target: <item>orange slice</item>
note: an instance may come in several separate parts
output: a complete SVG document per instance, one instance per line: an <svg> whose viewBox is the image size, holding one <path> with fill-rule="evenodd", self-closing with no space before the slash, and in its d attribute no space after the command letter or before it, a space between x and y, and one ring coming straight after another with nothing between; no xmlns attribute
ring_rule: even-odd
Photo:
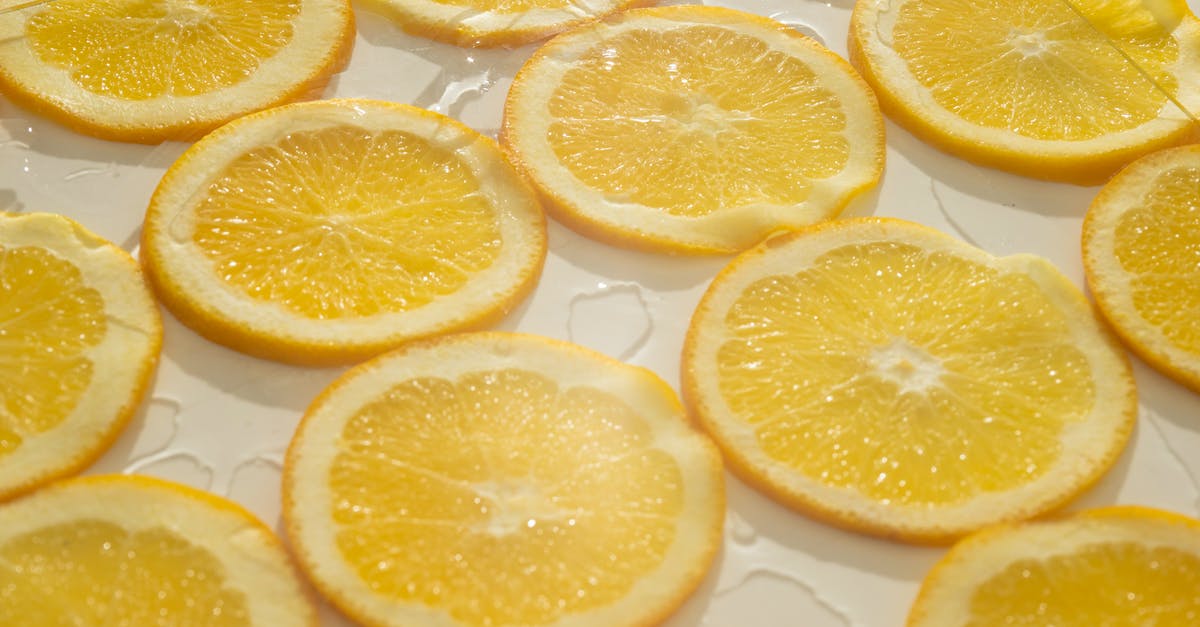
<svg viewBox="0 0 1200 627"><path fill-rule="evenodd" d="M774 232L834 217L854 196L878 182L884 162L883 122L871 91L843 60L796 30L766 18L717 7L673 6L631 11L559 36L542 47L518 72L507 99L501 139L547 199L555 217L588 236L616 244L668 252L727 253L748 248Z"/></svg>
<svg viewBox="0 0 1200 627"><path fill-rule="evenodd" d="M829 223L775 239L736 258L713 282L694 314L684 347L683 394L739 475L787 505L850 529L916 542L946 542L987 524L1029 517L1065 503L1088 487L1115 462L1130 434L1136 414L1136 391L1127 358L1078 290L1044 259L1028 255L998 258L931 229L895 219L858 219Z"/></svg>
<svg viewBox="0 0 1200 627"><path fill-rule="evenodd" d="M1070 627L1105 625L1194 625L1200 620L1200 521L1174 513L1139 507L1123 506L1087 511L1059 520L1001 526L970 536L955 546L927 575L908 619L909 627L1019 625L1051 625Z"/></svg>
<svg viewBox="0 0 1200 627"><path fill-rule="evenodd" d="M284 514L289 536L302 566L321 590L348 615L368 625L600 626L657 624L682 603L702 579L721 542L724 499L720 457L713 445L689 423L674 392L651 371L625 365L577 346L533 336L491 333L451 336L409 346L359 366L331 385L309 408L289 448L284 471Z"/></svg>
<svg viewBox="0 0 1200 627"><path fill-rule="evenodd" d="M173 483L134 476L103 476L75 479L53 485L25 498L0 506L0 625L181 625L213 627L271 626L317 625L316 611L279 540L261 522L232 502Z"/></svg>
<svg viewBox="0 0 1200 627"><path fill-rule="evenodd" d="M1200 266L1196 263L1200 252L1200 146L1193 145L1159 152L1135 162L1115 176L1100 192L1088 210L1083 229L1083 257L1089 286L1101 310L1127 345L1150 364L1195 390L1200 391Z"/></svg>
<svg viewBox="0 0 1200 627"><path fill-rule="evenodd" d="M0 214L0 501L60 477L80 471L108 448L141 403L157 364L162 338L162 324L157 306L135 262L128 254L66 218L48 214Z"/></svg>
<svg viewBox="0 0 1200 627"><path fill-rule="evenodd" d="M275 0L268 2L247 2L239 0L58 0L0 15L0 91L19 104L78 131L106 139L150 143L171 139L192 140L236 116L318 93L349 56L354 37L354 20L348 0Z"/></svg>
<svg viewBox="0 0 1200 627"><path fill-rule="evenodd" d="M562 31L629 7L648 4L650 0L500 0L364 0L364 6L390 18L410 33L465 47L517 46L543 39Z"/></svg>
<svg viewBox="0 0 1200 627"><path fill-rule="evenodd" d="M240 118L197 142L169 169L152 198L145 221L142 255L148 274L164 303L186 324L214 341L253 355L302 364L346 363L360 360L412 339L490 323L510 310L536 284L546 252L545 219L534 194L504 158L495 142L444 116L408 106L369 100L336 100L291 105Z"/></svg>
<svg viewBox="0 0 1200 627"><path fill-rule="evenodd" d="M1151 151L1200 137L1196 114L1200 112L1200 25L1183 0L863 0L855 4L850 33L850 58L879 96L882 108L890 117L930 144L966 160L1036 178L1091 184L1103 182L1122 166Z"/></svg>

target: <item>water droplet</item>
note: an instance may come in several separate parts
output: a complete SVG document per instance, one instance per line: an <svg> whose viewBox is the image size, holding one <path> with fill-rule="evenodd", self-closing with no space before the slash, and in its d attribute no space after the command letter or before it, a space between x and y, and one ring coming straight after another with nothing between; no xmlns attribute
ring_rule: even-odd
<svg viewBox="0 0 1200 627"><path fill-rule="evenodd" d="M161 452L143 457L131 463L123 470L123 474L141 474L154 476L181 483L205 491L211 491L215 470L214 466L192 452L185 450L168 449Z"/></svg>
<svg viewBox="0 0 1200 627"><path fill-rule="evenodd" d="M594 348L625 361L632 359L646 345L654 329L654 323L641 286L634 284L617 284L599 283L594 290L578 293L570 300L567 324L568 338L573 342Z"/></svg>

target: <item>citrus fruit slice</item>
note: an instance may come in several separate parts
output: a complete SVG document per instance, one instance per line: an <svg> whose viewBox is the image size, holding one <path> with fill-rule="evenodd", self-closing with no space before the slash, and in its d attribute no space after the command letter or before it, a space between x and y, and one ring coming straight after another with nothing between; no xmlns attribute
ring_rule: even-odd
<svg viewBox="0 0 1200 627"><path fill-rule="evenodd" d="M1193 625L1200 619L1200 521L1173 513L1141 507L1121 506L1086 511L1058 520L1005 525L982 531L957 543L926 577L909 617L909 627L1011 625L1051 625L1073 627L1104 625Z"/></svg>
<svg viewBox="0 0 1200 627"><path fill-rule="evenodd" d="M7 98L82 133L113 140L154 143L169 139L191 140L237 116L319 92L348 57L353 44L354 24L349 0L281 0L261 3L236 0L58 0L0 15L0 90Z"/></svg>
<svg viewBox="0 0 1200 627"><path fill-rule="evenodd" d="M287 452L283 481L284 513L289 537L302 566L322 592L351 617L370 625L602 626L656 624L677 607L702 579L720 544L724 507L723 478L718 450L690 424L674 392L650 371L624 364L576 346L539 337L502 333L454 335L408 346L361 365L330 386L309 408Z"/></svg>
<svg viewBox="0 0 1200 627"><path fill-rule="evenodd" d="M404 105L364 100L337 100L294 104L239 118L196 143L165 174L150 203L144 226L142 256L150 278L163 302L186 324L212 340L253 355L303 364L345 363L359 360L411 339L487 323L505 314L536 284L546 252L545 219L534 193L504 158L495 142L444 116Z"/></svg>
<svg viewBox="0 0 1200 627"><path fill-rule="evenodd" d="M1029 517L1066 502L1090 485L1115 461L1128 438L1136 415L1136 393L1128 360L1077 289L1044 259L1028 255L997 258L932 229L896 219L859 219L826 224L772 240L738 257L718 275L695 311L684 346L683 396L723 450L730 466L746 480L787 505L847 528L914 542L943 543L991 522Z"/></svg>
<svg viewBox="0 0 1200 627"><path fill-rule="evenodd" d="M157 364L162 338L160 313L135 261L128 254L66 218L48 214L0 214L0 501L54 479L82 470L109 446L139 406Z"/></svg>
<svg viewBox="0 0 1200 627"><path fill-rule="evenodd" d="M556 37L538 50L517 74L505 104L502 140L547 199L556 218L586 235L617 244L668 252L723 253L746 249L773 232L816 222L836 215L855 195L878 182L884 159L883 123L875 100L868 87L843 60L794 29L762 17L716 7L673 6L629 11Z"/></svg>
<svg viewBox="0 0 1200 627"><path fill-rule="evenodd" d="M1083 256L1088 284L1100 309L1127 345L1150 364L1195 390L1200 392L1200 318L1196 317L1200 302L1200 215L1200 144L1156 152L1127 166L1102 189L1090 207L1083 227Z"/></svg>
<svg viewBox="0 0 1200 627"><path fill-rule="evenodd" d="M81 478L61 482L0 507L0 625L69 625L316 626L316 611L279 540L264 525L235 503L173 483L142 477L116 475Z"/></svg>
<svg viewBox="0 0 1200 627"><path fill-rule="evenodd" d="M543 39L559 32L625 8L647 4L653 0L577 0L364 0L364 6L390 18L407 31L417 35L464 47L478 47L517 46Z"/></svg>
<svg viewBox="0 0 1200 627"><path fill-rule="evenodd" d="M1090 184L1103 182L1119 168L1145 153L1197 137L1195 113L1200 112L1200 24L1182 0L863 0L855 4L850 31L850 58L879 96L880 105L890 117L930 144L964 159L1031 177Z"/></svg>

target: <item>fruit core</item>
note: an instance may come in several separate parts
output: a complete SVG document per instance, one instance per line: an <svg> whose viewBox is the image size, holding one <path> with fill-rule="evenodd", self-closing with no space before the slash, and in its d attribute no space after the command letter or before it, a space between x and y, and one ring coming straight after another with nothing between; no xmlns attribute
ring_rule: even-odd
<svg viewBox="0 0 1200 627"><path fill-rule="evenodd" d="M876 348L869 353L868 360L877 375L884 380L896 384L902 393L913 392L923 392L937 383L945 371L940 361L925 351L913 345L903 338L896 337L888 344Z"/></svg>

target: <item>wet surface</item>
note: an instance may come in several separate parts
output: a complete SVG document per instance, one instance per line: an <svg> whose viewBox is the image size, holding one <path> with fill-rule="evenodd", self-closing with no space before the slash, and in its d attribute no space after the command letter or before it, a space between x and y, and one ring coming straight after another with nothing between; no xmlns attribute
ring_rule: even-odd
<svg viewBox="0 0 1200 627"><path fill-rule="evenodd" d="M272 526L278 526L281 454L306 405L340 370L305 370L244 357L201 339L168 317L164 356L152 395L120 440L90 472L148 473L224 494L244 504ZM893 544L837 530L784 509L731 477L725 546L716 567L697 593L667 625L832 625L899 626L920 579L941 551ZM528 303L501 324L503 328L569 339L655 371L674 386L678 379L678 357L692 307L724 260L667 258L610 248L552 224L550 258L542 281ZM1033 252L1046 256L1082 286L1078 249L1079 226L1094 189L1036 182L966 164L935 151L889 123L888 168L881 186L856 213L907 218L944 230L996 253ZM158 178L187 144L125 145L83 137L0 101L0 211L53 211L68 214L103 236L134 251L144 210ZM493 137L500 127L502 102L512 76L535 47L512 50L463 50L406 34L377 15L361 13L355 54L347 70L335 80L325 96L387 98L449 114ZM1200 397L1139 365L1143 409L1137 436L1115 471L1076 506L1141 502L1200 515ZM776 18L844 55L850 1L765 0L720 2ZM349 624L326 607L324 625Z"/></svg>
<svg viewBox="0 0 1200 627"><path fill-rule="evenodd" d="M569 341L607 352L624 361L634 358L651 340L654 329L654 322L640 285L599 283L594 290L580 292L571 298L567 323Z"/></svg>

